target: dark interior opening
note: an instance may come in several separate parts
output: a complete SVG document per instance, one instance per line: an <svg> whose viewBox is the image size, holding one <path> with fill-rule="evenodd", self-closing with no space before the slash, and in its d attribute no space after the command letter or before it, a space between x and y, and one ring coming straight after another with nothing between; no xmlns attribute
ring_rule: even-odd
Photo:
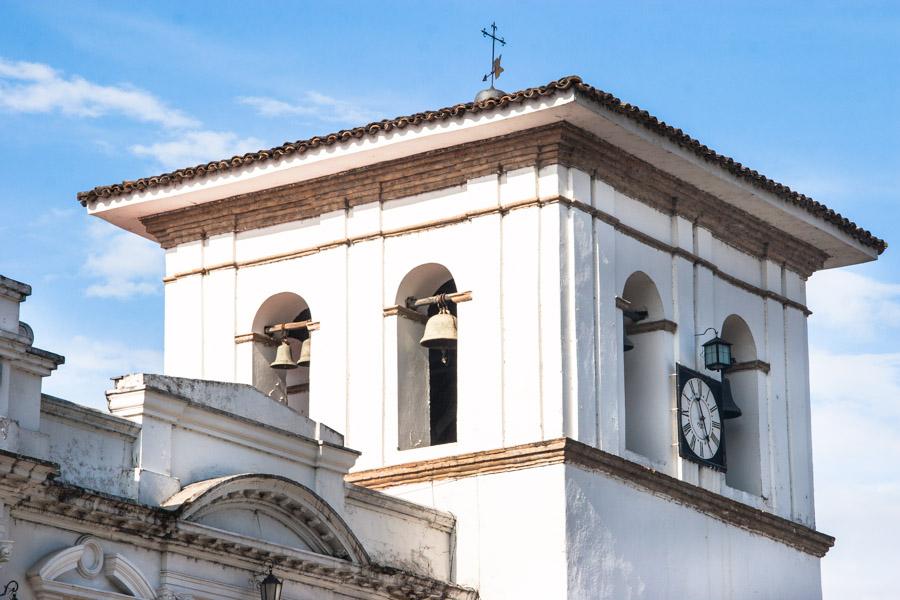
<svg viewBox="0 0 900 600"><path fill-rule="evenodd" d="M430 427L431 445L457 442L457 351L429 349L429 369ZM454 280L450 279L435 291L434 295L454 293L457 291ZM430 304L428 312L429 318L437 313L440 307ZM448 310L456 317L457 308L455 303L448 303Z"/></svg>

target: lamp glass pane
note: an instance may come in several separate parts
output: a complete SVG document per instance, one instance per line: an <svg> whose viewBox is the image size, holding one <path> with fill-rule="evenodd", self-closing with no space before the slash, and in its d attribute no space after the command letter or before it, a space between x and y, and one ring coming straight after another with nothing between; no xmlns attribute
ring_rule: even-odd
<svg viewBox="0 0 900 600"><path fill-rule="evenodd" d="M720 363L726 366L731 366L731 348L730 344L724 342L720 342L719 347L720 345Z"/></svg>
<svg viewBox="0 0 900 600"><path fill-rule="evenodd" d="M261 600L280 600L281 596L282 585L283 585L282 581L270 573L261 583L260 586Z"/></svg>

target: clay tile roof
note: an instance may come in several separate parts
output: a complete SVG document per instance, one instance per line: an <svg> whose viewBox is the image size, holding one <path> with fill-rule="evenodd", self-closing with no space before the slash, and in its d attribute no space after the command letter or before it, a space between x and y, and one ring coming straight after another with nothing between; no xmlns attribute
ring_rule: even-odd
<svg viewBox="0 0 900 600"><path fill-rule="evenodd" d="M584 83L579 76L568 76L539 87L534 87L507 94L499 98L460 104L436 110L374 122L367 125L294 142L288 142L276 147L173 171L159 175L95 188L89 191L77 193L77 198L83 206L92 201L175 184L216 172L232 170L252 164L304 153L311 149L338 144L352 140L430 122L459 118L469 114L492 111L535 98L549 96L572 89L607 109L637 123L680 147L693 153L705 161L718 166L732 175L780 198L835 226L865 246L875 249L880 255L887 247L886 242L819 202L763 175L726 156L719 154L682 131L669 125L636 106L623 102L611 94Z"/></svg>

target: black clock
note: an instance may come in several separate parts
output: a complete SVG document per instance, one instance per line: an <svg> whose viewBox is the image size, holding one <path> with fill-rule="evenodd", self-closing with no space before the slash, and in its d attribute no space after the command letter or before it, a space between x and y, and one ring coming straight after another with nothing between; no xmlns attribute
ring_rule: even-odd
<svg viewBox="0 0 900 600"><path fill-rule="evenodd" d="M721 412L722 392L721 382L679 364L677 368L677 391L679 456L720 471L726 471L725 436Z"/></svg>

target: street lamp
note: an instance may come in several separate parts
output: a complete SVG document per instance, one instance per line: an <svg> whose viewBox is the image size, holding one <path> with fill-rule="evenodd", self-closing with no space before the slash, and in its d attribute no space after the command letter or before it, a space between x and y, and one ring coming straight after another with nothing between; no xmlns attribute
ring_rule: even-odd
<svg viewBox="0 0 900 600"><path fill-rule="evenodd" d="M274 576L272 567L270 564L267 576L259 584L261 600L280 600L283 586L283 581Z"/></svg>
<svg viewBox="0 0 900 600"><path fill-rule="evenodd" d="M702 345L704 353L704 360L706 369L716 371L723 371L732 365L732 344L719 337L718 332L714 329L715 337Z"/></svg>

